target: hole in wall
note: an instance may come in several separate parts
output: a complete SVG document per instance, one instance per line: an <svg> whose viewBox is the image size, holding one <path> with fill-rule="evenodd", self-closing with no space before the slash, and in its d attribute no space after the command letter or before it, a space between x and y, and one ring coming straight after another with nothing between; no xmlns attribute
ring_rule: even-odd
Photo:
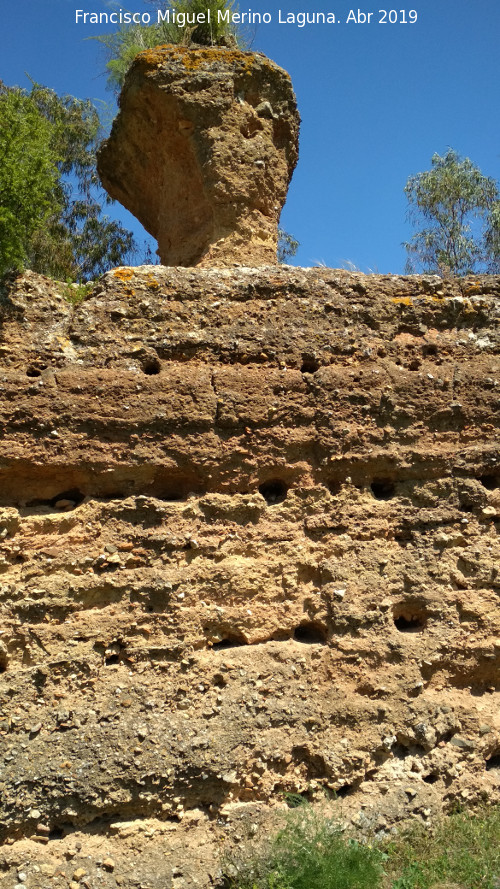
<svg viewBox="0 0 500 889"><path fill-rule="evenodd" d="M107 666L123 663L127 661L127 656L125 646L118 642L114 642L107 646L104 652L104 664Z"/></svg>
<svg viewBox="0 0 500 889"><path fill-rule="evenodd" d="M293 639L298 642L306 644L325 644L326 640L326 632L323 627L312 622L301 623L294 631Z"/></svg>
<svg viewBox="0 0 500 889"><path fill-rule="evenodd" d="M167 502L178 502L186 499L191 494L200 494L202 491L202 484L200 478L194 472L184 471L181 469L176 469L171 471L163 470L158 471L154 480L151 484L144 492L148 495Z"/></svg>
<svg viewBox="0 0 500 889"><path fill-rule="evenodd" d="M29 366L26 371L26 375L30 378L36 378L41 376L41 370L33 366Z"/></svg>
<svg viewBox="0 0 500 889"><path fill-rule="evenodd" d="M220 688L225 688L228 683L228 678L221 673L215 673L213 676L213 683L215 687Z"/></svg>
<svg viewBox="0 0 500 889"><path fill-rule="evenodd" d="M355 790L355 786L352 784L346 784L341 786L335 790L335 797L342 799L352 794Z"/></svg>
<svg viewBox="0 0 500 889"><path fill-rule="evenodd" d="M395 483L389 479L374 479L371 484L370 487L374 497L379 500L389 500L395 495L396 489Z"/></svg>
<svg viewBox="0 0 500 889"><path fill-rule="evenodd" d="M235 633L233 634L227 634L224 638L217 642L212 645L212 650L217 651L225 650L238 647L243 646L247 644L243 637L240 635Z"/></svg>
<svg viewBox="0 0 500 889"><path fill-rule="evenodd" d="M393 609L393 618L394 624L397 630L402 633L415 633L424 630L427 624L427 614L425 610L422 606L405 603L406 604L396 605Z"/></svg>
<svg viewBox="0 0 500 889"><path fill-rule="evenodd" d="M500 487L500 475L490 474L485 474L478 479L485 488L489 490L494 490Z"/></svg>
<svg viewBox="0 0 500 889"><path fill-rule="evenodd" d="M404 759L410 755L410 750L402 744L396 744L392 746L391 752L394 757L400 760Z"/></svg>
<svg viewBox="0 0 500 889"><path fill-rule="evenodd" d="M113 653L106 657L105 658L105 665L107 666L115 664L119 664L121 659L119 654L115 653Z"/></svg>
<svg viewBox="0 0 500 889"><path fill-rule="evenodd" d="M65 829L61 826L54 826L51 830L49 834L49 840L62 839L65 835Z"/></svg>
<svg viewBox="0 0 500 889"><path fill-rule="evenodd" d="M423 778L424 782L431 785L435 783L439 780L439 776L437 774L433 773L429 773L429 774L424 776Z"/></svg>
<svg viewBox="0 0 500 889"><path fill-rule="evenodd" d="M54 508L63 509L70 509L80 505L86 496L78 488L73 488L56 495L50 502Z"/></svg>
<svg viewBox="0 0 500 889"><path fill-rule="evenodd" d="M395 618L394 623L399 632L417 632L425 628L425 622L419 616L412 616L406 617L403 615L398 616L400 617Z"/></svg>
<svg viewBox="0 0 500 889"><path fill-rule="evenodd" d="M40 692L44 688L46 684L48 679L48 675L44 669L36 669L36 670L33 676L33 680L36 687Z"/></svg>
<svg viewBox="0 0 500 889"><path fill-rule="evenodd" d="M333 496L337 496L340 492L341 488L341 484L338 480L331 479L326 482L326 485L329 491Z"/></svg>
<svg viewBox="0 0 500 889"><path fill-rule="evenodd" d="M8 664L8 653L6 647L0 643L0 674L6 672Z"/></svg>
<svg viewBox="0 0 500 889"><path fill-rule="evenodd" d="M422 347L422 354L425 356L436 356L438 353L438 348L436 344L429 343L425 343Z"/></svg>
<svg viewBox="0 0 500 889"><path fill-rule="evenodd" d="M426 751L420 744L410 744L407 745L399 743L392 746L391 751L395 759L403 760L410 756L426 756Z"/></svg>
<svg viewBox="0 0 500 889"><path fill-rule="evenodd" d="M82 503L85 498L85 494L80 489L72 488L59 493L50 499L36 498L30 500L25 503L28 508L48 506L63 511L70 511Z"/></svg>
<svg viewBox="0 0 500 889"><path fill-rule="evenodd" d="M500 751L493 753L486 761L486 770L500 770Z"/></svg>
<svg viewBox="0 0 500 889"><path fill-rule="evenodd" d="M156 375L160 373L161 368L161 364L160 360L156 357L147 357L142 363L142 369L145 375Z"/></svg>
<svg viewBox="0 0 500 889"><path fill-rule="evenodd" d="M273 505L284 501L287 495L288 489L287 485L281 480L277 479L273 479L262 483L259 487L259 491L266 501L267 505Z"/></svg>
<svg viewBox="0 0 500 889"><path fill-rule="evenodd" d="M317 372L319 368L319 363L316 359L310 358L304 358L300 369L302 374L306 373L313 374Z"/></svg>
<svg viewBox="0 0 500 889"><path fill-rule="evenodd" d="M178 490L169 490L162 493L158 495L158 499L167 502L178 502L186 499L186 495L184 491Z"/></svg>
<svg viewBox="0 0 500 889"><path fill-rule="evenodd" d="M249 139L253 138L257 133L263 129L263 125L259 119L254 117L249 117L240 127L240 131L244 138Z"/></svg>

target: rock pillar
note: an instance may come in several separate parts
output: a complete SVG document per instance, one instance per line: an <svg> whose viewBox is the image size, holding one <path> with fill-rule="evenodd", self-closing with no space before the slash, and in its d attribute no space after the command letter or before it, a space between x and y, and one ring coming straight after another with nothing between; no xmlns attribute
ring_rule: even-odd
<svg viewBox="0 0 500 889"><path fill-rule="evenodd" d="M299 116L289 74L261 54L216 47L193 48L168 45L145 51L137 56L128 74L120 99L120 109L109 138L101 147L98 158L98 173L107 192L131 211L158 241L158 251L163 264L173 266L226 266L235 264L257 266L276 262L278 221L298 155Z"/></svg>

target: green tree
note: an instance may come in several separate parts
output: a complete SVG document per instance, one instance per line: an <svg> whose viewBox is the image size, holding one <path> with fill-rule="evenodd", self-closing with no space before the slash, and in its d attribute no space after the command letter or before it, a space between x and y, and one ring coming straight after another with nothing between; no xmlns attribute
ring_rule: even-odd
<svg viewBox="0 0 500 889"><path fill-rule="evenodd" d="M295 255L299 246L299 241L282 228L278 228L278 245L277 254L278 262L285 264L289 259Z"/></svg>
<svg viewBox="0 0 500 889"><path fill-rule="evenodd" d="M500 272L500 201L497 201L490 213L489 222L485 237L486 248L489 259L488 271L495 273Z"/></svg>
<svg viewBox="0 0 500 889"><path fill-rule="evenodd" d="M500 265L500 198L497 182L492 178L487 177L467 158L461 158L451 147L444 156L436 154L432 157L432 168L409 178L405 187L409 205L409 218L416 225L425 225L405 244L408 254L407 271L420 270L437 274L448 273L462 275L483 270L496 271Z"/></svg>
<svg viewBox="0 0 500 889"><path fill-rule="evenodd" d="M111 202L100 187L95 167L95 155L101 134L98 111L90 100L80 100L70 96L59 96L48 88L33 83L30 94L18 88L2 87L0 93L0 273L12 267L28 266L41 273L64 279L85 280L95 277L114 265L123 264L135 247L132 234L103 213L103 205Z"/></svg>
<svg viewBox="0 0 500 889"><path fill-rule="evenodd" d="M174 0L167 4L159 0L146 0L157 8L164 11L168 8L171 14L169 21L164 20L150 25L132 24L122 24L115 33L100 35L94 38L104 47L107 58L106 67L108 74L107 82L110 89L116 93L120 92L126 74L135 56L143 50L167 43L180 44L243 46L244 40L232 23L225 20L219 21L218 12L235 11L232 0ZM208 10L211 19L196 25L195 18L199 13L206 14ZM172 21L174 11L177 21Z"/></svg>
<svg viewBox="0 0 500 889"><path fill-rule="evenodd" d="M27 260L30 242L36 232L42 228L53 214L61 212L61 204L56 193L59 174L57 166L58 156L53 147L51 138L52 132L50 123L27 95L17 90L9 90L0 83L0 276L9 268L21 265Z"/></svg>

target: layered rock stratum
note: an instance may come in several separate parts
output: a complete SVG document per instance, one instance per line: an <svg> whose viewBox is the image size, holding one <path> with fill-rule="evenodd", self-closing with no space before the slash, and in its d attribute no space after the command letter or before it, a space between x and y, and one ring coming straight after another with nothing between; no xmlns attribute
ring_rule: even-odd
<svg viewBox="0 0 500 889"><path fill-rule="evenodd" d="M427 823L454 806L499 799L500 763L499 676L500 366L498 351L500 279L479 277L454 283L431 277L368 276L327 269L272 268L225 270L144 267L116 269L102 278L85 301L74 308L64 299L62 286L29 272L18 278L1 296L0 357L0 656L1 814L0 887L163 889L212 885L218 881L220 849L272 831L295 793L307 798L359 833L379 835L413 818Z"/></svg>
<svg viewBox="0 0 500 889"><path fill-rule="evenodd" d="M139 53L128 72L120 98L120 110L108 139L98 154L98 171L105 188L140 220L149 233L158 241L158 252L162 262L170 266L224 266L236 264L256 266L276 262L279 218L298 155L299 116L289 74L264 55L219 47L197 48L167 45Z"/></svg>

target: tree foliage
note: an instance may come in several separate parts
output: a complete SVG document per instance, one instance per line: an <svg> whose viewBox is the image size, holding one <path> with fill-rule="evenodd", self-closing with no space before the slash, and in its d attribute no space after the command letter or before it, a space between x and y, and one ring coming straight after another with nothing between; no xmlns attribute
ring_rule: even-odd
<svg viewBox="0 0 500 889"><path fill-rule="evenodd" d="M278 230L278 242L277 257L279 263L286 264L289 259L295 255L299 246L299 241L292 235L280 227Z"/></svg>
<svg viewBox="0 0 500 889"><path fill-rule="evenodd" d="M100 35L95 38L105 49L107 58L106 67L108 74L107 82L110 89L116 93L120 91L127 71L136 55L146 49L169 43L175 44L222 45L243 46L244 40L232 23L225 20L219 21L218 12L235 11L232 0L174 0L167 4L159 0L146 0L160 10L170 9L170 21L163 20L150 25L134 24L122 24L115 33ZM195 17L199 14L210 13L209 20L196 24ZM174 13L177 20L172 21Z"/></svg>
<svg viewBox="0 0 500 889"><path fill-rule="evenodd" d="M60 96L47 88L34 83L29 93L18 88L0 87L0 274L14 267L28 266L41 273L64 279L85 280L95 277L114 265L123 264L135 246L132 234L103 214L103 204L110 202L99 187L95 166L95 155L101 134L98 111L90 100L80 100L70 96Z"/></svg>
<svg viewBox="0 0 500 889"><path fill-rule="evenodd" d="M427 272L442 274L447 273L462 275L482 270L495 271L500 268L500 197L497 183L494 179L487 177L467 158L461 158L451 147L444 156L436 154L432 157L432 168L409 178L405 188L409 204L409 218L417 225L424 223L425 227L419 230L405 246L408 252L407 270L411 272L417 269Z"/></svg>
<svg viewBox="0 0 500 889"><path fill-rule="evenodd" d="M0 89L0 275L9 268L20 265L27 259L28 245L34 234L44 226L54 211L60 212L61 206L56 195L58 179L57 156L51 144L51 127L49 122L27 95L19 91L8 90L2 85Z"/></svg>

